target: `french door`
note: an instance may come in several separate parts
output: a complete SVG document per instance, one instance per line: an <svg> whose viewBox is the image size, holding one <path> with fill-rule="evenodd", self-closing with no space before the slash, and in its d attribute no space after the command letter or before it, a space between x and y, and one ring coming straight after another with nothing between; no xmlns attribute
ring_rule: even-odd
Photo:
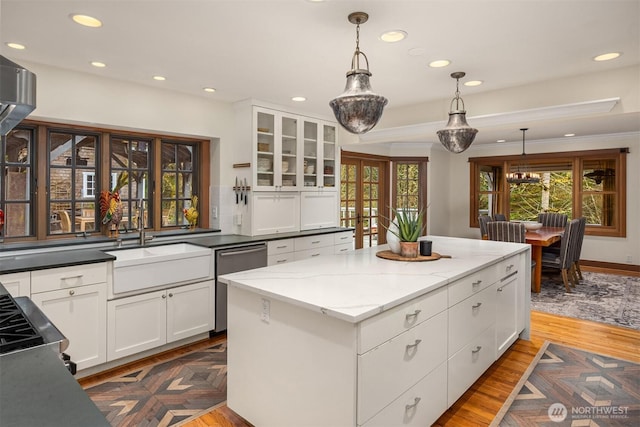
<svg viewBox="0 0 640 427"><path fill-rule="evenodd" d="M377 246L386 242L385 238L386 232L382 224L387 222L383 219L388 215L388 180L387 175L388 161L374 158L361 158L359 154L348 155L343 153L341 163L341 204L340 225L344 227L350 227L355 229L355 240L354 245L355 249Z"/></svg>

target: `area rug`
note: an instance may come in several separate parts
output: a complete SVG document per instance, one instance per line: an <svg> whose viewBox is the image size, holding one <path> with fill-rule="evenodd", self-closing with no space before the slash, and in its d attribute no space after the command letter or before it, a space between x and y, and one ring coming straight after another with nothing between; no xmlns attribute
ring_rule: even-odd
<svg viewBox="0 0 640 427"><path fill-rule="evenodd" d="M544 312L631 328L640 330L640 277L635 277L587 272L583 272L583 279L577 286L573 287L571 293L566 292L561 279L555 281L548 277L544 277L541 286L541 293L531 293L531 309Z"/></svg>
<svg viewBox="0 0 640 427"><path fill-rule="evenodd" d="M213 409L226 401L226 379L227 367L225 342L206 349L196 351L165 362L150 365L92 387L85 390L112 426L133 426L138 427L159 426L178 426Z"/></svg>
<svg viewBox="0 0 640 427"><path fill-rule="evenodd" d="M540 426L549 427L554 426L627 427L640 425L640 364L600 355L552 343L546 341L492 423L490 427Z"/></svg>

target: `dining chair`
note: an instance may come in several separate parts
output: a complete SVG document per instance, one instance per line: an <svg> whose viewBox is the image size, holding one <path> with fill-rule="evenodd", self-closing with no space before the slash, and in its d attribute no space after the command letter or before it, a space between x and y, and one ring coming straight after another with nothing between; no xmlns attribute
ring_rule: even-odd
<svg viewBox="0 0 640 427"><path fill-rule="evenodd" d="M560 250L558 254L542 252L542 267L546 269L560 270L563 282L567 292L571 292L571 286L575 286L578 282L578 277L575 271L575 259L578 254L579 238L582 218L569 221L562 236Z"/></svg>
<svg viewBox="0 0 640 427"><path fill-rule="evenodd" d="M493 215L493 220L496 221L507 221L506 216L503 214L498 213Z"/></svg>
<svg viewBox="0 0 640 427"><path fill-rule="evenodd" d="M568 221L568 217L566 214L546 212L543 212L538 214L538 222L542 223L546 227L565 227Z"/></svg>
<svg viewBox="0 0 640 427"><path fill-rule="evenodd" d="M525 243L526 230L524 224L519 222L493 221L487 223L487 234L489 240L520 243Z"/></svg>
<svg viewBox="0 0 640 427"><path fill-rule="evenodd" d="M575 247L575 252L573 256L574 260L574 271L577 275L577 280L583 280L583 276L581 272L580 265L580 260L582 244L584 239L585 232L586 226L586 217L578 218L579 222L579 230L577 234L577 241Z"/></svg>
<svg viewBox="0 0 640 427"><path fill-rule="evenodd" d="M486 240L487 236L487 223L492 221L491 217L487 215L480 215L478 219L479 224L480 228L481 238Z"/></svg>
<svg viewBox="0 0 640 427"><path fill-rule="evenodd" d="M63 210L61 210L57 212L59 216L60 220L61 229L63 233L67 233L71 232L71 223L69 213Z"/></svg>

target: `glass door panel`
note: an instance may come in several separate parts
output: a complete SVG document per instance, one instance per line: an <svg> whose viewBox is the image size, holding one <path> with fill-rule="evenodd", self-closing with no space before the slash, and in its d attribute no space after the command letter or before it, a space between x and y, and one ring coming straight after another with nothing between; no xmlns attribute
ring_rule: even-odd
<svg viewBox="0 0 640 427"><path fill-rule="evenodd" d="M275 130L275 116L258 110L256 118L257 125L256 134L257 145L256 150L257 155L256 160L256 185L262 187L272 187L275 185L274 178L274 164L275 142L274 138Z"/></svg>

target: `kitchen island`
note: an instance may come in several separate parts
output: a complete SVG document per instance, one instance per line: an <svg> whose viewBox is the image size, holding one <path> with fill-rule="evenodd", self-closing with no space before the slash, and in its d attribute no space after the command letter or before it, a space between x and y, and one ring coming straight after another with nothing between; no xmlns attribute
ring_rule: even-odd
<svg viewBox="0 0 640 427"><path fill-rule="evenodd" d="M409 262L380 259L375 253L387 247L372 248L222 276L229 286L228 303L228 406L251 423L260 426L355 426L430 425L468 389L473 383L518 337L529 339L530 246L522 244L431 236L434 252L452 257L428 262Z"/></svg>

